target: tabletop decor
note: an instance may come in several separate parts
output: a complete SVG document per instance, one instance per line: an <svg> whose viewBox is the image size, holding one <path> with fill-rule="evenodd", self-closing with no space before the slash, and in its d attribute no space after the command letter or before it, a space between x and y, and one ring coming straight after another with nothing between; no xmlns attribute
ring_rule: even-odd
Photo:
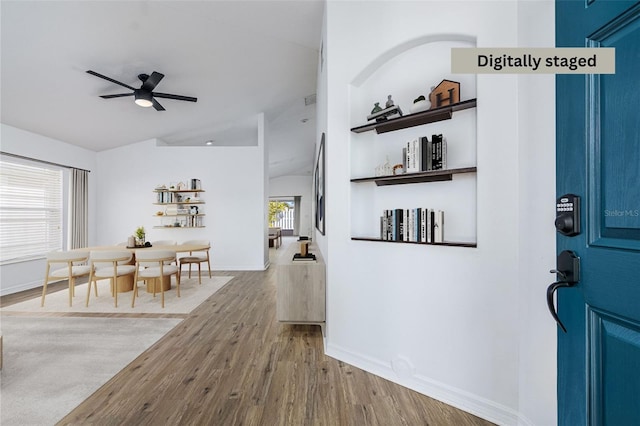
<svg viewBox="0 0 640 426"><path fill-rule="evenodd" d="M145 230L143 226L141 226L136 229L135 234L136 242L135 240L135 245L139 247L145 246L145 238L146 234Z"/></svg>

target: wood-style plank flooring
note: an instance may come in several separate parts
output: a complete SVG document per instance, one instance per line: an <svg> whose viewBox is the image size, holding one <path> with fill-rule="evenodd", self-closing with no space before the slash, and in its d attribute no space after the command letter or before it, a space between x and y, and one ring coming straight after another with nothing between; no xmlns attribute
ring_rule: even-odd
<svg viewBox="0 0 640 426"><path fill-rule="evenodd" d="M60 421L61 425L350 425L487 425L491 423L324 355L320 326L279 324L275 319L275 267L263 272L216 272L215 275L234 275L234 279L185 318L182 322ZM3 307L38 295L38 289L0 298ZM285 246L277 250L270 249L273 257L284 251ZM65 291L65 283L53 287Z"/></svg>

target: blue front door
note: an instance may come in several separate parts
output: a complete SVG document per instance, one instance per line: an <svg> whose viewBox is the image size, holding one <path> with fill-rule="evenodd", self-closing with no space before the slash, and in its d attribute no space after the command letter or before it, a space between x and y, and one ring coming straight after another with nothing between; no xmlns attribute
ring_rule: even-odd
<svg viewBox="0 0 640 426"><path fill-rule="evenodd" d="M558 329L558 419L560 425L640 425L640 3L632 1L588 0L575 1L556 0L556 47L612 47L616 49L616 73L612 75L558 75L556 80L557 134L557 196L569 193L580 195L582 203L582 232L576 236L557 235L557 251L572 250L580 259L581 267L580 280L575 287L559 289L557 294L558 314L568 332Z"/></svg>

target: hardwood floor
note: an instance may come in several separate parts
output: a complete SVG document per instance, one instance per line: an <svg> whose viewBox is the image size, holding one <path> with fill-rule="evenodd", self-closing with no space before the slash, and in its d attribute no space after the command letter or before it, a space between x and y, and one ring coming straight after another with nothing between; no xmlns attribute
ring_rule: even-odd
<svg viewBox="0 0 640 426"><path fill-rule="evenodd" d="M60 421L61 425L371 425L487 425L491 423L324 355L320 326L285 325L277 322L275 314L275 267L263 272L217 272L216 275L234 275L234 279L185 318L182 322ZM21 295L3 296L2 305L15 303L30 296ZM283 252L282 248L271 252L275 255Z"/></svg>

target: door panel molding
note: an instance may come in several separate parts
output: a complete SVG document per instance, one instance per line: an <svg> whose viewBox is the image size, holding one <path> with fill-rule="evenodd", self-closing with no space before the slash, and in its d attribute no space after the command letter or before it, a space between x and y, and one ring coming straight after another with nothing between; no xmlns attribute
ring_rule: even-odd
<svg viewBox="0 0 640 426"><path fill-rule="evenodd" d="M634 169L630 167L623 168L612 166L640 159L640 143L624 143L628 139L633 138L637 140L640 133L640 125L637 119L637 112L630 109L617 114L607 114L611 109L611 99L619 99L630 105L640 105L640 99L636 99L621 81L637 85L637 70L633 70L633 75L629 75L631 67L618 66L628 57L633 57L640 39L640 5L636 5L587 38L586 47L616 47L617 75L586 75L586 114L589 124L587 128L588 150L587 154L588 230L589 245L594 246L640 251L640 186L636 184L640 179L640 165ZM634 151L629 151L629 146L635 146ZM604 96L604 91L608 91L608 97ZM623 151L620 146L627 147Z"/></svg>
<svg viewBox="0 0 640 426"><path fill-rule="evenodd" d="M589 375L589 424L597 425L608 424L640 424L640 410L621 412L618 405L626 401L637 407L640 393L640 376L628 373L640 371L640 323L623 318L588 306L587 310L589 329L589 341L591 357L588 361ZM625 368L610 368L624 364Z"/></svg>

